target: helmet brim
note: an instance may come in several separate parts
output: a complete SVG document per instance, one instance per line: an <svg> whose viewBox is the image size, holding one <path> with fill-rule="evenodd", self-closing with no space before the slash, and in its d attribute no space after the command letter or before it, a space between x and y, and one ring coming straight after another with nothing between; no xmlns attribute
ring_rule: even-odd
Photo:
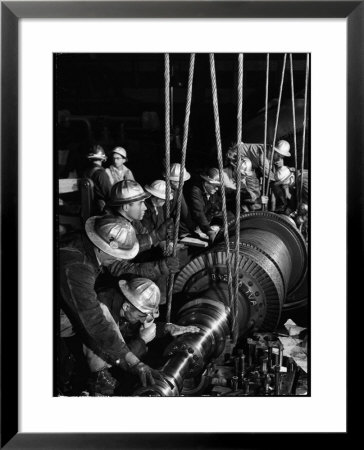
<svg viewBox="0 0 364 450"><path fill-rule="evenodd" d="M160 192L156 190L152 187L148 185L143 188L152 195L160 199L165 200L166 200L166 194L163 196ZM170 200L174 199L173 198L173 194L171 192L170 196Z"/></svg>
<svg viewBox="0 0 364 450"><path fill-rule="evenodd" d="M87 159L92 160L97 160L106 161L108 157L104 156L89 155L88 154Z"/></svg>
<svg viewBox="0 0 364 450"><path fill-rule="evenodd" d="M187 171L184 175L183 182L188 181L191 177L190 173L188 172ZM174 177L170 176L170 181L174 181L179 182L179 177Z"/></svg>
<svg viewBox="0 0 364 450"><path fill-rule="evenodd" d="M138 201L144 200L150 197L152 195L148 192L143 192L145 193L126 199L120 199L108 202L107 205L112 207L119 206L126 204L132 203Z"/></svg>
<svg viewBox="0 0 364 450"><path fill-rule="evenodd" d="M274 147L275 151L276 152L282 156L285 157L290 157L291 155L291 153L289 151L287 152L281 150L276 147Z"/></svg>
<svg viewBox="0 0 364 450"><path fill-rule="evenodd" d="M125 280L120 280L118 284L121 291L128 301L139 311L145 314L152 314L156 312L160 308L152 308L154 309L148 308L141 308L139 304L138 303L138 299L133 294L130 289L127 283L125 283Z"/></svg>
<svg viewBox="0 0 364 450"><path fill-rule="evenodd" d="M94 245L105 253L119 259L132 259L138 254L139 250L139 243L137 237L134 246L129 250L114 249L109 246L106 242L99 237L95 230L95 221L103 216L94 216L87 219L85 225L85 229L88 237Z"/></svg>
<svg viewBox="0 0 364 450"><path fill-rule="evenodd" d="M216 186L221 186L221 182L219 181L217 181L208 177L208 176L202 174L200 175L202 179L203 179L209 183Z"/></svg>

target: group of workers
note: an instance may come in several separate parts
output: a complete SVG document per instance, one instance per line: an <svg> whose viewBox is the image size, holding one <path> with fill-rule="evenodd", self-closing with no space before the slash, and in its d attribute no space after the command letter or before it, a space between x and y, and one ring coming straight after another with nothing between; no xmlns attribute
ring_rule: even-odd
<svg viewBox="0 0 364 450"><path fill-rule="evenodd" d="M162 374L142 361L148 350L148 344L157 338L169 335L173 337L185 333L199 333L199 328L195 326L184 326L156 321L159 315L159 305L166 303L166 288L168 276L177 273L180 269L179 257L172 254L170 244L174 234L177 209L180 208L179 236L192 235L199 236L213 243L222 223L221 181L219 169L212 167L193 177L183 168L183 188L179 202L177 201L181 170L181 165L175 162L170 169L170 217L166 218L166 179L158 179L143 187L136 181L132 172L126 167L127 153L123 146L112 149L112 163L106 170L103 165L107 158L101 145L94 145L88 155L90 166L84 176L93 180L94 192L93 214L86 222L84 231L65 234L60 240L59 252L60 320L60 336L64 338L76 335L82 343L83 353L89 369L87 388L89 395L98 396L117 395L119 382L113 374L113 370L131 377L144 386L158 382ZM236 174L239 169L241 176L241 207L243 212L262 209L265 201L261 191L261 178L265 175L282 213L290 210L295 182L295 171L284 165L284 158L290 156L289 142L279 141L275 147L268 146L264 157L264 145L239 143L228 150L226 156L226 166L223 173L228 212L233 218L236 193ZM269 162L273 152L273 166L269 168ZM238 168L238 151L241 156L241 164Z"/></svg>

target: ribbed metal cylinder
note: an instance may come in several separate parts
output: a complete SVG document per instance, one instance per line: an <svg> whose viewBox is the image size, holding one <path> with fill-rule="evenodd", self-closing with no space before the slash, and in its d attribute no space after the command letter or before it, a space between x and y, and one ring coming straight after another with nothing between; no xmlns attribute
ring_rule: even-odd
<svg viewBox="0 0 364 450"><path fill-rule="evenodd" d="M238 308L236 324L240 338L249 331L267 330L272 331L278 324L283 305L287 299L287 295L298 289L305 277L307 266L307 249L303 238L293 223L287 218L268 212L256 212L242 215L240 231L239 274ZM182 335L176 338L166 350L167 361L162 369L166 381L152 387L140 390L137 395L179 395L182 389L184 380L200 375L212 357L217 357L224 349L226 338L229 334L230 308L232 301L229 296L226 262L227 254L225 245L221 243L208 251L198 256L185 266L175 279L174 292L180 294L187 299L194 295L194 300L186 300L186 304L177 313L177 322L182 325L198 325L201 333ZM230 247L234 249L234 236L230 237Z"/></svg>

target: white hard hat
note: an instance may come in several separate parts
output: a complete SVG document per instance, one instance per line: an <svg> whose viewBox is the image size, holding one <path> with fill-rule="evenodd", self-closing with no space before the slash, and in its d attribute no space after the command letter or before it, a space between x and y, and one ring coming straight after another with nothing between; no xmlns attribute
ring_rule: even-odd
<svg viewBox="0 0 364 450"><path fill-rule="evenodd" d="M165 200L166 198L166 182L163 180L155 180L154 182L149 185L145 185L145 190L157 198ZM174 199L173 198L173 194L171 192L170 194L170 200Z"/></svg>
<svg viewBox="0 0 364 450"><path fill-rule="evenodd" d="M144 190L140 184L133 180L124 180L114 184L111 190L110 199L107 206L118 206L146 199L150 197L150 194L144 191Z"/></svg>
<svg viewBox="0 0 364 450"><path fill-rule="evenodd" d="M180 178L181 164L177 163L174 163L171 167L170 176L170 180L173 181L179 181ZM191 176L184 167L183 176L183 181L186 181L190 179L192 177Z"/></svg>
<svg viewBox="0 0 364 450"><path fill-rule="evenodd" d="M85 224L86 233L93 244L106 253L117 258L124 259L131 259L135 257L139 250L139 244L136 235L135 230L129 221L121 217L117 217L110 215L106 215L104 216L95 216L88 218Z"/></svg>
<svg viewBox="0 0 364 450"><path fill-rule="evenodd" d="M106 161L107 159L104 149L99 145L94 145L90 150L90 151L87 156L88 159L91 160L99 160Z"/></svg>
<svg viewBox="0 0 364 450"><path fill-rule="evenodd" d="M146 278L137 277L129 281L123 280L119 280L119 286L122 292L130 303L141 312L148 314L153 314L154 317L158 317L159 315L160 291L157 285L152 281Z"/></svg>
<svg viewBox="0 0 364 450"><path fill-rule="evenodd" d="M210 168L204 173L199 176L212 185L219 186L221 185L220 176L219 170L216 168Z"/></svg>
<svg viewBox="0 0 364 450"><path fill-rule="evenodd" d="M122 147L115 147L112 151L112 153L115 153L119 155L124 157L125 159L127 158L127 154L125 149Z"/></svg>
<svg viewBox="0 0 364 450"><path fill-rule="evenodd" d="M279 140L281 141L278 141L275 147L275 151L284 157L288 157L291 156L290 151L290 145L287 141L283 140Z"/></svg>

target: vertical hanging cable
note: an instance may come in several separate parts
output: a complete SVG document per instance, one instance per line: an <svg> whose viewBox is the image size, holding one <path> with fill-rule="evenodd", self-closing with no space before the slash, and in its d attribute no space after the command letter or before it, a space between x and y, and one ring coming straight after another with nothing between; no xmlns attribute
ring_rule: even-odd
<svg viewBox="0 0 364 450"><path fill-rule="evenodd" d="M169 55L167 52L164 56L164 63L165 97L165 167L166 189L166 218L168 219L170 216L170 194L171 190L170 183L170 66ZM167 236L166 248L168 249L169 239Z"/></svg>
<svg viewBox="0 0 364 450"><path fill-rule="evenodd" d="M296 193L298 199L298 171L297 150L296 128L295 102L294 84L293 69L293 63L292 54L290 54L290 71L291 85L292 107L293 128L294 146L295 168L295 175Z"/></svg>
<svg viewBox="0 0 364 450"><path fill-rule="evenodd" d="M302 203L303 180L304 160L305 142L306 133L307 121L307 101L308 89L309 67L309 54L307 54L306 61L306 65L305 86L305 93L304 110L303 131L302 153L301 172L300 188L299 203Z"/></svg>
<svg viewBox="0 0 364 450"><path fill-rule="evenodd" d="M268 114L268 104L269 82L269 60L270 56L268 52L267 54L266 71L266 75L265 98L265 110L264 133L264 144L263 167L263 177L262 192L264 197L265 195L265 171L266 157L267 151L266 153L267 143L267 136ZM263 211L266 210L267 206L264 202L262 205ZM268 176L267 185L269 182L269 174Z"/></svg>
<svg viewBox="0 0 364 450"><path fill-rule="evenodd" d="M284 54L284 58L282 72L280 88L279 95L277 112L276 119L274 134L272 149L272 150L269 167L267 185L266 194L264 195L268 196L269 186L270 173L271 173L273 162L274 151L276 140L278 126L280 110L282 93L283 89L284 76L285 74L286 60L287 54ZM264 170L265 172L265 167Z"/></svg>
<svg viewBox="0 0 364 450"><path fill-rule="evenodd" d="M215 131L217 147L217 152L221 184L222 206L225 244L226 248L226 265L228 274L228 288L230 304L230 307L233 306L233 295L232 280L230 255L229 240L226 207L226 203L225 188L223 174L223 166L222 151L219 119L218 104L216 80L216 75L214 59L214 54L210 52L210 68L212 89L214 117L215 121ZM231 329L232 335L233 333L233 329Z"/></svg>
<svg viewBox="0 0 364 450"><path fill-rule="evenodd" d="M177 198L177 212L174 230L173 251L173 256L176 257L180 218L180 213L184 180L184 174L189 128L190 108L191 110L192 91L194 68L195 54L190 54L190 61L188 85L187 99L185 113L184 130L182 152L181 165ZM168 281L167 308L166 321L170 323L172 300L173 287L174 279L174 274L170 274Z"/></svg>
<svg viewBox="0 0 364 450"><path fill-rule="evenodd" d="M238 310L237 303L238 305L239 283L239 258L240 236L240 218L241 174L241 159L240 144L237 148L236 184L236 211L235 230L234 275L234 279L233 314L233 341L235 344L238 337L236 323ZM237 143L239 144L242 140L242 120L243 98L243 73L244 55L239 53L238 62L238 93L237 116Z"/></svg>

